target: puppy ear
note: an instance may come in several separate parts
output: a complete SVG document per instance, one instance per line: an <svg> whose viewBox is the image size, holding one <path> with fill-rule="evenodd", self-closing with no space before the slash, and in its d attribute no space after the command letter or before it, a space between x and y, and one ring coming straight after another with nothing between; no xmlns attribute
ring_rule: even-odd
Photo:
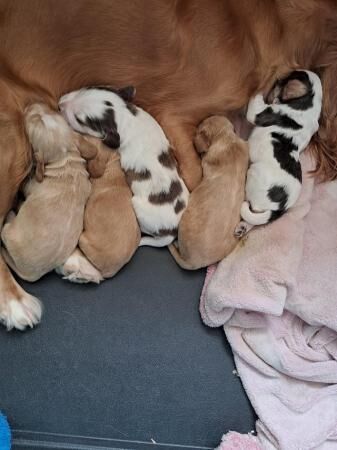
<svg viewBox="0 0 337 450"><path fill-rule="evenodd" d="M210 137L206 131L201 128L202 129L198 129L194 138L194 145L198 153L202 154L207 152L211 144L211 140Z"/></svg>
<svg viewBox="0 0 337 450"><path fill-rule="evenodd" d="M112 128L108 130L106 130L106 134L103 140L102 141L104 144L110 148L114 149L118 149L120 146L120 136L116 129Z"/></svg>
<svg viewBox="0 0 337 450"><path fill-rule="evenodd" d="M134 98L136 93L136 88L133 86L127 86L118 90L118 93L123 100L127 102L131 102Z"/></svg>
<svg viewBox="0 0 337 450"><path fill-rule="evenodd" d="M80 135L78 137L78 149L82 157L87 160L91 160L95 158L97 154L97 146L93 143L84 137Z"/></svg>
<svg viewBox="0 0 337 450"><path fill-rule="evenodd" d="M283 88L281 96L283 102L284 101L291 100L305 96L308 92L307 86L302 82L299 80L295 79L287 82L287 83Z"/></svg>
<svg viewBox="0 0 337 450"><path fill-rule="evenodd" d="M38 154L35 154L36 166L35 173L35 177L38 182L42 182L44 178L45 170L45 164L42 156Z"/></svg>

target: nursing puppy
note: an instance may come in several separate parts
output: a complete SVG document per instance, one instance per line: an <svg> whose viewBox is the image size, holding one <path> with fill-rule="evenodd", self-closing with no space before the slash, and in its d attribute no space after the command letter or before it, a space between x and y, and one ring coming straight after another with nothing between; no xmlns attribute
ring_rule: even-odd
<svg viewBox="0 0 337 450"><path fill-rule="evenodd" d="M301 190L302 174L299 158L300 152L307 147L312 137L319 127L319 120L322 102L322 87L319 77L311 71L293 71L288 77L276 82L267 99L272 104L266 104L261 94L252 98L248 105L247 120L255 126L249 139L250 166L247 174L246 189L246 199L241 206L241 216L243 220L235 230L235 235L240 238L254 226L268 223L280 217L291 207L295 204Z"/></svg>
<svg viewBox="0 0 337 450"><path fill-rule="evenodd" d="M89 87L66 95L61 98L59 103L60 109L71 126L77 131L101 138L105 144L114 149L119 149L121 167L125 171L128 183L133 194L132 202L141 231L148 236L141 237L140 245L147 245L159 247L169 245L176 237L179 222L188 200L188 190L178 173L175 160L171 153L169 143L162 129L152 116L132 103L135 91L132 87L117 90L107 87Z"/></svg>
<svg viewBox="0 0 337 450"><path fill-rule="evenodd" d="M140 231L132 204L132 193L125 179L125 175L120 166L120 158L118 152L113 152L102 143L95 139L98 149L96 158L88 162L88 171L91 176L92 190L85 209L84 220L84 229L79 240L78 248L58 271L68 280L79 283L93 282L98 283L104 279L112 277L130 260L139 245L140 239Z"/></svg>
<svg viewBox="0 0 337 450"><path fill-rule="evenodd" d="M64 262L73 251L76 246L83 228L83 217L85 205L90 193L91 187L84 160L82 156L89 159L95 157L96 149L82 137L71 130L62 116L43 104L33 104L25 111L25 127L28 138L32 146L35 163L35 175L24 184L23 192L25 199L17 213L11 212L6 223L3 227L1 237L4 245L3 254L7 262L16 273L22 278L29 281L35 281Z"/></svg>
<svg viewBox="0 0 337 450"><path fill-rule="evenodd" d="M244 198L244 185L248 164L248 144L235 134L233 126L229 120L221 116L213 116L203 121L198 128L195 138L195 147L202 156L203 180L190 194L189 202L180 222L178 232L178 248L173 244L169 246L170 252L180 266L186 269L197 269L218 262L230 253L237 244L237 240L234 236L234 230L240 218L240 208Z"/></svg>

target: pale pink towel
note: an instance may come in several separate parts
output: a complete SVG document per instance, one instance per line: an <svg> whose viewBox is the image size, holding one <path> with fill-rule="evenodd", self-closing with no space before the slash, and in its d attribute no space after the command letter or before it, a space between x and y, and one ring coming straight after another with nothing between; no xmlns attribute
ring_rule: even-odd
<svg viewBox="0 0 337 450"><path fill-rule="evenodd" d="M227 337L232 347L239 374L249 397L260 419L257 425L259 439L263 448L288 450L337 449L337 182L316 186L312 177L305 176L301 196L296 206L275 223L252 231L245 242L232 254L216 267L209 268L200 304L200 311L204 322L210 326L224 326ZM301 162L306 171L313 166L307 154Z"/></svg>
<svg viewBox="0 0 337 450"><path fill-rule="evenodd" d="M248 434L243 435L235 432L229 432L221 438L222 440L219 446L216 450L263 450L258 440L255 436Z"/></svg>

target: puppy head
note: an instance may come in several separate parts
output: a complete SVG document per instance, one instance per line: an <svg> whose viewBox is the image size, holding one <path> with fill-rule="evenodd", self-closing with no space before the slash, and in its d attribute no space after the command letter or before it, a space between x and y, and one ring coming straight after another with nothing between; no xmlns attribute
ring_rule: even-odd
<svg viewBox="0 0 337 450"><path fill-rule="evenodd" d="M308 72L306 71L297 70L292 72L285 78L276 82L267 97L267 103L277 104L278 103L287 104L290 106L296 106L297 103L301 103L297 100L302 99L302 103L306 100L310 103L313 96L313 84ZM311 75L317 77L313 74Z"/></svg>
<svg viewBox="0 0 337 450"><path fill-rule="evenodd" d="M66 154L73 139L73 133L61 115L43 103L35 103L26 108L24 114L24 120L25 128L28 139L32 146L36 164L36 177L39 181L43 181L45 163L46 164L60 160Z"/></svg>
<svg viewBox="0 0 337 450"><path fill-rule="evenodd" d="M224 138L225 135L234 135L234 128L232 124L226 117L222 116L211 116L203 121L198 127L194 140L194 142L196 149L199 153L206 153L211 145L212 145L218 140Z"/></svg>
<svg viewBox="0 0 337 450"><path fill-rule="evenodd" d="M59 103L59 107L61 112L71 127L78 132L86 134L102 139L105 145L116 150L120 145L120 136L117 129L116 116L121 113L126 109L130 109L130 103L133 99L135 94L135 88L129 86L118 90L107 86L100 86L96 87L90 87L78 90L62 96Z"/></svg>

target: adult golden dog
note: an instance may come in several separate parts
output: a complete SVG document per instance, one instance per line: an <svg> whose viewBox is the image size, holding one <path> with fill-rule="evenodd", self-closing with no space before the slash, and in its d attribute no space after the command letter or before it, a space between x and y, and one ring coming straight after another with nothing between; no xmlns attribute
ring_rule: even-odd
<svg viewBox="0 0 337 450"><path fill-rule="evenodd" d="M192 143L195 126L208 115L241 109L246 103L249 97L259 89L268 90L276 78L297 67L321 70L325 97L322 125L316 144L318 174L324 179L336 177L337 103L336 70L337 36L337 5L335 0L137 0L130 1L109 0L0 0L0 159L0 225L10 208L19 185L30 168L30 151L23 131L22 112L28 102L43 99L52 103L63 93L90 84L136 85L138 102L158 119L175 148L182 175L191 190L201 180L201 165ZM39 322L40 311L31 316L30 299L14 281L2 260L0 260L0 318L7 327L16 326L15 318L20 318L20 328Z"/></svg>

